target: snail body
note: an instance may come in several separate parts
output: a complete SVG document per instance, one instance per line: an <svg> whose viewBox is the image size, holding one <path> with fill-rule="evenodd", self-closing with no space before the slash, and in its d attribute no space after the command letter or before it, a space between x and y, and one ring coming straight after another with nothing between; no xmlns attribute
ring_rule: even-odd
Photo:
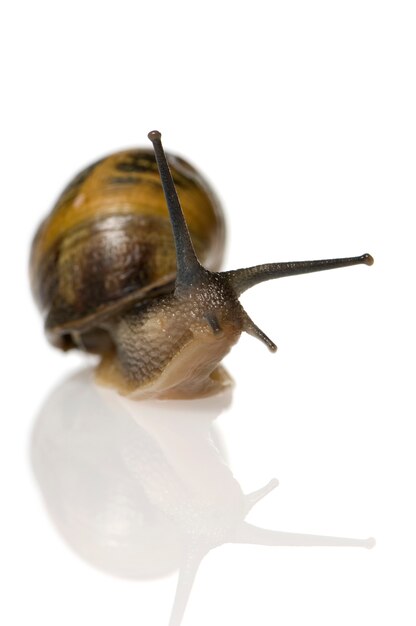
<svg viewBox="0 0 416 626"><path fill-rule="evenodd" d="M274 352L277 347L251 320L239 302L241 293L262 281L285 276L372 262L371 255L328 260L268 264L226 272L219 272L224 246L224 217L214 192L198 172L184 160L164 154L160 133L153 131L148 135L154 146L154 156L149 150L133 150L116 153L86 168L64 190L51 213L40 226L33 243L31 257L31 283L35 298L44 316L47 336L52 344L64 350L76 348L101 355L96 377L99 381L133 397L198 397L217 392L230 384L230 378L219 364L244 330L260 339Z"/></svg>

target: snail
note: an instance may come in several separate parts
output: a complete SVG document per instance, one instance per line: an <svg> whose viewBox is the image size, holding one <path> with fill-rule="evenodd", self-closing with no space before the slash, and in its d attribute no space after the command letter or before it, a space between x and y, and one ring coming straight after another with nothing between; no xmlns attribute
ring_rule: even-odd
<svg viewBox="0 0 416 626"><path fill-rule="evenodd" d="M231 390L219 395L188 402L184 401L164 402L145 401L140 404L91 383L91 368L70 375L50 394L41 409L34 425L30 448L32 467L46 507L55 526L68 545L87 562L102 571L121 578L148 580L162 577L177 570L179 574L169 625L180 626L199 566L209 551L226 543L271 546L327 546L373 548L374 538L348 538L305 534L265 529L246 521L252 508L279 484L275 478L253 492L245 494L224 458L224 446L214 421L228 406L231 400ZM262 571L256 571L255 585L262 585ZM219 612L216 623L224 623ZM139 621L146 622L145 616L138 615Z"/></svg>
<svg viewBox="0 0 416 626"><path fill-rule="evenodd" d="M151 131L148 136L153 145L154 155L149 150L130 150L111 155L93 164L76 176L61 195L51 213L41 224L33 241L31 253L31 279L32 291L44 317L47 337L53 345L64 350L75 348L100 355L101 359L96 372L98 381L134 398L178 398L201 397L219 392L230 384L230 379L220 363L244 331L263 341L272 352L278 348L250 318L239 302L242 293L260 282L276 278L360 264L372 265L374 259L368 254L354 257L298 262L271 263L230 271L219 272L224 242L224 217L214 192L200 174L184 160L165 154L159 131Z"/></svg>

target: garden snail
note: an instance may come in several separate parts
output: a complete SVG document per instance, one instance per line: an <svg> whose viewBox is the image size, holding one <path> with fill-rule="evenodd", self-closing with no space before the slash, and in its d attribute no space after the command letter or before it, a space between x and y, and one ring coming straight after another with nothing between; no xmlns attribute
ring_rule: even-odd
<svg viewBox="0 0 416 626"><path fill-rule="evenodd" d="M45 318L46 333L52 344L64 350L76 347L102 356L96 373L99 381L133 397L196 397L215 393L229 384L228 376L219 364L244 331L260 339L274 352L277 347L252 321L237 299L244 291L265 280L359 264L372 265L371 255L327 260L266 264L232 271L218 272L224 240L224 223L221 210L214 194L202 177L186 161L169 156L170 168L162 146L160 132L152 131L148 135L153 145L155 157L148 150L135 150L116 153L92 165L79 174L65 189L51 213L40 226L33 243L31 257L31 284L36 299ZM163 193L169 210L169 218L164 204Z"/></svg>

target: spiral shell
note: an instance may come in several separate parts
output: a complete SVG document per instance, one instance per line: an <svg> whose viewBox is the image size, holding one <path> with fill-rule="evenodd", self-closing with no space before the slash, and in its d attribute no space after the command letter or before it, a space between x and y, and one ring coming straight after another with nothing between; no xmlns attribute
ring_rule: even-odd
<svg viewBox="0 0 416 626"><path fill-rule="evenodd" d="M151 150L135 149L113 154L94 163L79 173L64 190L51 212L41 224L34 239L31 254L31 285L36 300L44 316L47 335L53 344L63 349L73 348L75 333L84 336L84 348L100 352L101 334L97 330L98 341L86 341L98 323L147 297L171 290L176 270L175 248L165 199L154 155ZM168 155L169 163L197 255L209 269L219 270L224 248L225 230L222 211L214 192L194 167L179 157Z"/></svg>

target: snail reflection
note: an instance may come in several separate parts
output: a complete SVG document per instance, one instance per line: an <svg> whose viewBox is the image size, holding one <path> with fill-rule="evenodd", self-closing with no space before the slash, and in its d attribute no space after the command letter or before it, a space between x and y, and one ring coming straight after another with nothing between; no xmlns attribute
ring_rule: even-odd
<svg viewBox="0 0 416 626"><path fill-rule="evenodd" d="M49 512L60 533L78 554L91 564L114 575L140 579L152 579L179 570L177 589L169 624L173 626L180 625L200 562L211 549L225 543L258 544L273 546L357 546L371 548L375 541L281 532L259 528L245 521L250 509L278 485L275 479L253 493L245 494L225 462L213 425L214 420L230 403L230 393L194 401L158 402L135 402L92 384L92 371L85 370L70 377L49 396L35 424L31 446L33 468Z"/></svg>

